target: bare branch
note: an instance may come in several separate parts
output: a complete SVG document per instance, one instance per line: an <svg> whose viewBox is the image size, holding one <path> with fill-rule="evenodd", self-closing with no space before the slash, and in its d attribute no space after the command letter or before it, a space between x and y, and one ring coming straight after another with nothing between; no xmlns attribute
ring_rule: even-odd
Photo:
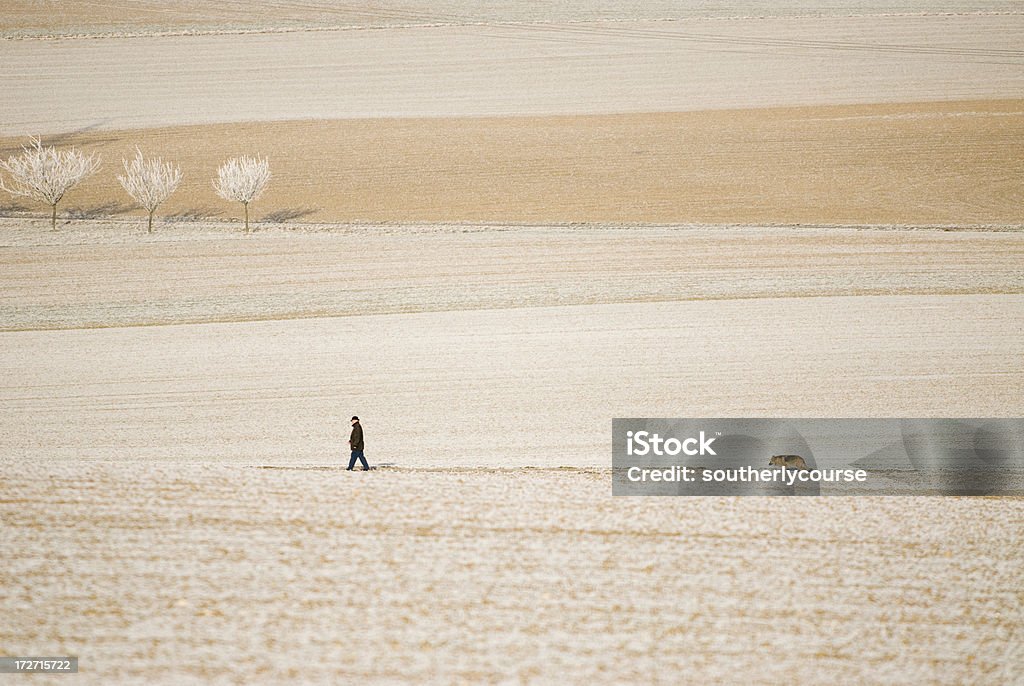
<svg viewBox="0 0 1024 686"><path fill-rule="evenodd" d="M10 175L13 186L9 187L0 179L0 188L15 196L24 196L44 202L54 209L54 226L56 207L66 192L99 169L100 160L97 154L86 156L74 148L58 151L52 146L44 147L38 137L31 137L29 146L23 146L23 152L4 161L0 160L0 167Z"/></svg>
<svg viewBox="0 0 1024 686"><path fill-rule="evenodd" d="M244 157L232 158L219 168L218 177L214 182L214 187L217 193L223 198L230 201L241 202L245 208L245 229L248 233L248 204L259 198L270 181L271 176L268 160L258 157Z"/></svg>
<svg viewBox="0 0 1024 686"><path fill-rule="evenodd" d="M271 177L268 160L259 157L253 158L244 156L239 158L232 158L219 168L218 177L214 184L215 189L220 196L226 200L247 203L254 201L263 193Z"/></svg>
<svg viewBox="0 0 1024 686"><path fill-rule="evenodd" d="M182 176L180 168L170 162L165 162L160 158L146 160L140 150L136 147L136 157L132 160L123 160L125 174L116 177L126 191L138 204L149 212L149 230L152 231L152 216L158 206L174 193L180 183Z"/></svg>

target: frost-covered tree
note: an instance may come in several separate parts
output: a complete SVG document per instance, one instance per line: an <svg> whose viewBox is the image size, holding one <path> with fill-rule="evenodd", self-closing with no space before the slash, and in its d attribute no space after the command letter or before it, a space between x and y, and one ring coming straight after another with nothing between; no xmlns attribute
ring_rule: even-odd
<svg viewBox="0 0 1024 686"><path fill-rule="evenodd" d="M229 160L218 169L218 177L214 182L214 188L221 197L227 200L242 203L245 211L245 232L249 233L249 204L259 198L268 184L271 177L268 160L258 157L251 157L243 156Z"/></svg>
<svg viewBox="0 0 1024 686"><path fill-rule="evenodd" d="M0 160L0 167L10 175L13 187L6 186L0 175L0 187L12 195L27 197L46 203L51 207L51 228L56 229L57 206L67 191L97 171L100 165L99 157L95 155L85 155L74 148L58 151L52 146L44 147L38 137L32 137L30 146L24 146L21 154L9 157L6 161Z"/></svg>
<svg viewBox="0 0 1024 686"><path fill-rule="evenodd" d="M132 160L123 160L125 173L117 178L126 191L138 204L148 212L148 232L152 234L153 218L156 209L177 189L182 177L180 168L170 162L165 162L160 158L146 160L140 150L136 147L136 157Z"/></svg>

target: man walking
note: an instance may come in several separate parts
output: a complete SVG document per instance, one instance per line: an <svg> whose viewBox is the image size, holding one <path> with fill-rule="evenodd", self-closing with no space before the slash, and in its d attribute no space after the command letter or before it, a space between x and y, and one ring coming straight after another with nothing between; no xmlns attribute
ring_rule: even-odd
<svg viewBox="0 0 1024 686"><path fill-rule="evenodd" d="M363 471L370 470L364 455L364 447L363 432L357 416L353 416L351 420L352 430L349 441L351 450L351 456L347 471L353 470L357 459L361 462Z"/></svg>

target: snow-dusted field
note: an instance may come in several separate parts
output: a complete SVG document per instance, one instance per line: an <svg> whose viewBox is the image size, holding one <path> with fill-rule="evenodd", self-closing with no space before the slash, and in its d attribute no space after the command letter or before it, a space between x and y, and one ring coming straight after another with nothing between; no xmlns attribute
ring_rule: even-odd
<svg viewBox="0 0 1024 686"><path fill-rule="evenodd" d="M1024 387L1024 294L1010 295L825 297L562 306L284 320L1 334L0 367L4 380L0 452L35 461L57 459L130 459L339 464L350 415L364 417L371 460L402 465L524 466L603 465L609 457L610 418L625 416L1018 416Z"/></svg>
<svg viewBox="0 0 1024 686"><path fill-rule="evenodd" d="M104 155L105 170L65 197L58 231L49 231L32 202L0 197L0 592L0 655L78 655L81 683L949 683L1009 684L1024 671L1022 582L1022 499L618 499L611 497L610 433L613 416L1020 416L1024 411L1024 224L1020 211L1024 109L1024 16L1017 2L792 0L782 10L747 0L717 3L399 1L246 3L192 0L56 3L10 0L0 15L0 155L14 154L28 133ZM135 144L181 163L186 180L148 236L112 177ZM230 154L269 154L275 178L255 208L256 234L246 237L209 185L217 164ZM342 471L350 415L363 416L371 474Z"/></svg>
<svg viewBox="0 0 1024 686"><path fill-rule="evenodd" d="M371 460L407 466L602 466L608 458L610 419L618 416L1016 416L1024 388L1024 285L1020 264L1024 241L1020 232L725 228L447 227L357 227L309 234L278 228L248 237L219 226L171 228L149 240L132 234L139 227L85 222L52 232L28 225L5 231L0 347L0 453L28 459L194 460L278 464L338 464L349 415L365 416Z"/></svg>
<svg viewBox="0 0 1024 686"><path fill-rule="evenodd" d="M909 14L917 15L1020 14L1019 0L849 0L843 2L815 0L790 0L784 4L744 0L706 1L650 0L641 3L612 0L574 0L555 2L512 0L498 3L473 0L374 0L340 3L335 0L276 0L272 2L249 2L237 0L107 0L100 2L61 3L59 13L54 11L55 3L49 0L6 0L0 19L0 36L18 38L110 35L114 34L149 35L173 33L205 33L279 31L339 28L367 28L508 23L557 23L591 21L685 20L718 18L793 17L840 17L866 15Z"/></svg>
<svg viewBox="0 0 1024 686"><path fill-rule="evenodd" d="M144 219L74 220L51 232L44 220L0 219L3 279L0 291L0 330L42 330L392 314L675 301L727 301L805 297L1021 294L1024 290L1024 234L1018 230L855 229L839 227L658 226L364 225L257 224L253 235L245 236L238 224L185 222L159 223L154 234L146 235Z"/></svg>
<svg viewBox="0 0 1024 686"><path fill-rule="evenodd" d="M247 238L224 226L177 224L148 239L133 225L81 221L51 233L33 222L4 222L0 290L6 332L0 334L0 511L5 554L0 567L0 645L5 653L77 654L83 683L452 681L753 682L1007 683L1020 669L1020 499L613 500L608 437L613 416L1020 416L1024 389L1021 233L830 229L537 227L273 227ZM342 472L348 415L364 417L370 461L396 465L367 474Z"/></svg>
<svg viewBox="0 0 1024 686"><path fill-rule="evenodd" d="M612 499L609 474L601 470L384 470L363 474L330 469L264 469L228 463L165 463L126 456L108 462L0 460L4 553L0 574L0 644L7 653L75 654L81 663L76 683L489 683L879 683L898 684L1013 683L1021 669L1020 531L1024 502L1018 499L888 498L856 499ZM32 678L33 683L66 683L68 676Z"/></svg>
<svg viewBox="0 0 1024 686"><path fill-rule="evenodd" d="M5 93L1 135L49 134L87 129L118 129L218 122L386 117L561 114L674 111L800 105L1012 98L1024 97L1024 14L1017 15L901 16L743 20L531 25L470 25L378 30L38 41L0 40L0 92Z"/></svg>

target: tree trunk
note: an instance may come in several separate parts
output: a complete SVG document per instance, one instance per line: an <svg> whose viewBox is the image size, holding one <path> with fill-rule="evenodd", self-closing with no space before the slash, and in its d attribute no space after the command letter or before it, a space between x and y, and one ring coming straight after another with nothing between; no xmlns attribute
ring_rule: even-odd
<svg viewBox="0 0 1024 686"><path fill-rule="evenodd" d="M57 206L55 203L52 207L52 214L51 218L52 230L56 230L56 210Z"/></svg>
<svg viewBox="0 0 1024 686"><path fill-rule="evenodd" d="M148 233L152 233L153 220L153 216L155 209L149 211L148 226Z"/></svg>
<svg viewBox="0 0 1024 686"><path fill-rule="evenodd" d="M249 234L249 220L248 207L248 203L243 203L245 211L245 233Z"/></svg>

